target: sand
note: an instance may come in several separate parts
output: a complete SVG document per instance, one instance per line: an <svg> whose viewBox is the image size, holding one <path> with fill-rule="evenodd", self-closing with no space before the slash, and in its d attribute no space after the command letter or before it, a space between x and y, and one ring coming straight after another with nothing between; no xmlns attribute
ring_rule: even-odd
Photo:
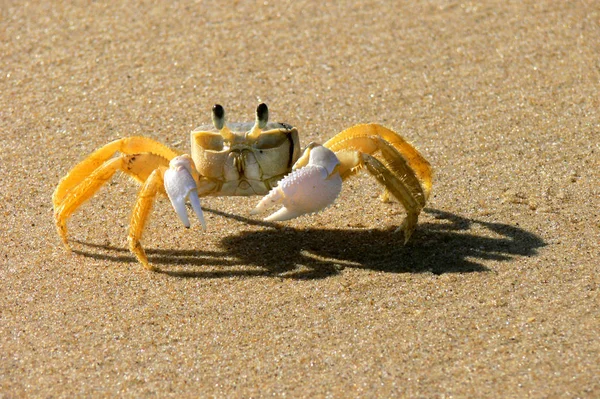
<svg viewBox="0 0 600 399"><path fill-rule="evenodd" d="M0 10L0 241L2 245L0 275L0 397L440 397L600 398L600 297L599 293L600 189L600 5L594 1L461 2L445 1L411 2L378 1L336 2L288 1L167 2L4 2ZM378 184L366 173L348 182L336 204L319 214L275 225L248 214L259 198L204 198L208 231L183 228L166 199L158 200L143 242L160 273L145 271L127 249L127 225L138 187L126 177L116 177L69 220L72 254L65 251L54 228L51 195L60 178L95 148L120 137L142 134L187 152L190 130L209 121L212 104L223 103L230 121L251 119L259 100L269 104L272 119L296 125L305 142L325 140L345 128L361 122L379 122L401 133L427 157L435 170L433 194L410 242L402 246L402 235L393 233L405 214L398 203L381 203Z"/></svg>

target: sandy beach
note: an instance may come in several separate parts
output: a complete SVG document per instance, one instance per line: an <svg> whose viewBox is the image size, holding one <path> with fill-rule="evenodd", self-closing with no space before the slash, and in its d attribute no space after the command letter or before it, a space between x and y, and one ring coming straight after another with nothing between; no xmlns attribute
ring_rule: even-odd
<svg viewBox="0 0 600 399"><path fill-rule="evenodd" d="M594 1L411 1L243 1L159 1L49 3L6 1L0 7L0 293L0 398L201 397L230 398L290 397L323 398L600 398L600 185L600 4ZM66 251L55 229L51 196L61 177L96 148L121 137L143 135L187 153L191 129L210 122L212 105L223 104L229 121L252 121L257 104L267 102L272 120L297 126L303 144L324 141L353 124L379 122L406 137L430 162L434 171L433 193L407 245L395 231L406 215L400 204L380 202L381 187L366 171L346 182L336 203L321 213L276 224L249 214L260 197L203 197L207 231L182 226L166 197L158 199L142 242L159 273L144 270L127 248L129 219L139 186L125 175L116 176L68 220L71 252Z"/></svg>

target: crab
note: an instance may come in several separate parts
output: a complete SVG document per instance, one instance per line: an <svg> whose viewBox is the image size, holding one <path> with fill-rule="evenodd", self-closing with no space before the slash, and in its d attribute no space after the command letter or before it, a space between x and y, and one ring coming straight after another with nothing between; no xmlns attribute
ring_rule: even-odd
<svg viewBox="0 0 600 399"><path fill-rule="evenodd" d="M92 197L118 170L136 179L141 185L131 216L128 235L129 249L146 269L157 271L150 263L140 241L157 195L166 195L184 226L190 228L186 203L189 201L203 231L206 227L200 201L201 196L239 196L260 195L264 196L250 213L254 215L262 213L275 206L281 207L265 219L272 222L288 220L306 214L316 213L333 203L341 192L342 182L365 168L385 187L381 197L384 202L394 198L405 207L407 215L400 227L406 244L415 229L419 215L429 197L432 185L430 164L416 149L397 133L379 124L359 124L341 132L322 145L310 143L302 152L297 129L285 123L268 122L268 107L263 103L257 107L255 122L226 123L224 107L217 104L212 109L212 125L202 125L191 132L191 155L182 154L152 139L138 136L122 138L102 146L78 164L60 181L53 194L54 217L58 233L68 251L67 220L84 202Z"/></svg>

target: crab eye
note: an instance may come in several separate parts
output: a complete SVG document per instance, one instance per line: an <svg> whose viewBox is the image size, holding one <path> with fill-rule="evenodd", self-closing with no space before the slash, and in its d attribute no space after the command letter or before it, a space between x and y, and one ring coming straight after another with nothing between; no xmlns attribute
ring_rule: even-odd
<svg viewBox="0 0 600 399"><path fill-rule="evenodd" d="M215 104L212 109L212 118L213 124L217 130L221 130L224 126L225 116L225 112L223 107L219 104Z"/></svg>
<svg viewBox="0 0 600 399"><path fill-rule="evenodd" d="M257 124L260 129L264 129L265 128L268 121L268 108L266 104L265 103L261 103L257 108L256 113L256 118Z"/></svg>

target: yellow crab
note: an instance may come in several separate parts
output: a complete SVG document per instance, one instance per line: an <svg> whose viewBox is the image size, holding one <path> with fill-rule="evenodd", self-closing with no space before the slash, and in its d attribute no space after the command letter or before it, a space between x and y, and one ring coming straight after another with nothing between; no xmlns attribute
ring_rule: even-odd
<svg viewBox="0 0 600 399"><path fill-rule="evenodd" d="M140 241L147 220L157 194L166 194L184 225L190 227L185 204L188 200L204 231L206 227L199 198L207 195L224 196L265 195L250 214L258 214L275 205L283 205L265 221L284 221L304 214L317 212L333 203L341 189L342 181L355 174L364 167L385 187L382 199L387 200L390 194L404 206L408 214L401 227L406 244L415 228L418 217L431 192L431 167L419 152L398 134L378 124L357 125L341 132L322 145L311 143L302 153L297 129L287 124L268 122L268 108L264 103L257 106L255 122L226 124L224 108L217 104L212 109L212 125L203 125L191 132L191 155L181 154L154 140L143 137L130 137L116 140L98 149L73 168L59 183L53 194L54 215L58 232L68 250L66 222L73 212L87 200L119 170L133 177L142 184L132 213L128 236L130 250L147 269L156 270L149 262Z"/></svg>

